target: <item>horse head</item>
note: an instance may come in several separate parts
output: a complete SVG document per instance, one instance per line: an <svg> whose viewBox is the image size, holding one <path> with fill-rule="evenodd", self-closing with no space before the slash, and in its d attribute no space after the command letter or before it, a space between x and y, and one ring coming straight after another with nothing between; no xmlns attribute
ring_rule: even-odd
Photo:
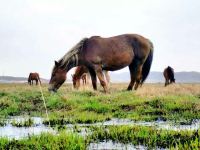
<svg viewBox="0 0 200 150"><path fill-rule="evenodd" d="M175 78L171 79L171 82L174 83L175 83Z"/></svg>
<svg viewBox="0 0 200 150"><path fill-rule="evenodd" d="M79 78L76 74L72 74L73 87L76 89L78 89L80 85L80 76Z"/></svg>
<svg viewBox="0 0 200 150"><path fill-rule="evenodd" d="M50 85L48 89L50 90L48 91L56 92L65 81L66 79L66 73L67 73L66 71L61 64L61 61L57 62L58 61L55 61L55 65L52 72L51 77L49 84Z"/></svg>

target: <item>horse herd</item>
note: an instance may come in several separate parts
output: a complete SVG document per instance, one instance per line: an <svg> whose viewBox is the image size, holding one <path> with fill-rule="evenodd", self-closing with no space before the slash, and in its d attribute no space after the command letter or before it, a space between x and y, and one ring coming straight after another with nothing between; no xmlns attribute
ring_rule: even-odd
<svg viewBox="0 0 200 150"><path fill-rule="evenodd" d="M107 86L110 81L110 77L108 71L115 71L123 68L127 66L129 67L130 75L131 80L126 90L132 90L133 86L136 91L138 86L143 84L149 73L153 59L153 43L148 39L140 35L136 34L124 34L120 35L108 38L103 38L99 36L93 36L89 38L84 38L78 43L59 60L55 62L52 72L51 77L49 84L49 91L56 92L65 81L67 72L73 67L77 67L74 74L72 76L73 84L74 88L78 88L80 85L80 80L83 79L83 84L87 83L90 76L94 90L97 90L97 76L105 92L109 91L108 90ZM175 82L174 75L174 70L168 66L164 71L164 76L166 80L165 85L166 86L171 83ZM36 80L36 85L39 81L41 83L38 73L30 73L28 80L29 84L32 85L32 80Z"/></svg>

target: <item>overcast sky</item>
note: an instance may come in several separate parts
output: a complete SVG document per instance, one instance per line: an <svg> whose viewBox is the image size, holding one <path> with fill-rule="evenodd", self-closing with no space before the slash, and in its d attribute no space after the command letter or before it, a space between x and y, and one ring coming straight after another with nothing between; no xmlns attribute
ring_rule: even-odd
<svg viewBox="0 0 200 150"><path fill-rule="evenodd" d="M54 60L57 60L65 54L69 49L83 38L95 35L106 37L127 33L135 33L140 34L148 38L153 42L155 47L153 65L150 71L162 71L166 66L170 65L177 71L200 71L200 0L0 0L0 75L23 76L28 76L29 72L39 72L42 78L50 78L52 68L54 64Z"/></svg>

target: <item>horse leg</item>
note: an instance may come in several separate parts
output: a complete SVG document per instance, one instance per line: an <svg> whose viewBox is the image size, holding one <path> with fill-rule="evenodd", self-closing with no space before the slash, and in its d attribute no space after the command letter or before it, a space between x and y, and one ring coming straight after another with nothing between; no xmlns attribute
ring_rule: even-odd
<svg viewBox="0 0 200 150"><path fill-rule="evenodd" d="M90 79L90 74L88 72L86 75L86 83L88 86Z"/></svg>
<svg viewBox="0 0 200 150"><path fill-rule="evenodd" d="M169 80L167 78L165 85L165 86L169 85Z"/></svg>
<svg viewBox="0 0 200 150"><path fill-rule="evenodd" d="M172 84L172 80L170 78L170 83L168 84Z"/></svg>
<svg viewBox="0 0 200 150"><path fill-rule="evenodd" d="M100 82L101 85L104 89L105 94L107 91L107 86L104 78L104 74L103 73L102 68L98 67L96 69L96 73Z"/></svg>
<svg viewBox="0 0 200 150"><path fill-rule="evenodd" d="M127 89L128 91L132 90L133 86L135 83L136 69L136 67L135 67L137 63L135 59L129 66L130 76L130 78L131 80Z"/></svg>
<svg viewBox="0 0 200 150"><path fill-rule="evenodd" d="M86 76L84 76L84 85L86 85Z"/></svg>
<svg viewBox="0 0 200 150"><path fill-rule="evenodd" d="M138 67L136 77L136 83L134 88L136 91L141 81L142 75L142 69L143 65L141 63Z"/></svg>
<svg viewBox="0 0 200 150"><path fill-rule="evenodd" d="M93 88L95 90L97 90L97 80L95 70L93 68L89 67L88 69L91 77Z"/></svg>
<svg viewBox="0 0 200 150"><path fill-rule="evenodd" d="M104 71L104 73L108 86L110 82L110 77L108 71Z"/></svg>
<svg viewBox="0 0 200 150"><path fill-rule="evenodd" d="M41 80L38 78L40 84L41 86Z"/></svg>
<svg viewBox="0 0 200 150"><path fill-rule="evenodd" d="M36 80L36 85L38 85L38 80Z"/></svg>
<svg viewBox="0 0 200 150"><path fill-rule="evenodd" d="M167 85L167 78L165 81L165 88Z"/></svg>
<svg viewBox="0 0 200 150"><path fill-rule="evenodd" d="M132 90L132 88L135 82L134 74L130 68L129 66L130 74L130 76L131 80L127 89L128 91Z"/></svg>
<svg viewBox="0 0 200 150"><path fill-rule="evenodd" d="M136 91L141 81L142 73L143 61L142 61L138 59L134 59L133 61L129 66L131 80L129 85L127 89L128 90L132 90L132 89L134 85L135 84L134 90L135 89ZM136 82L136 84L134 83Z"/></svg>
<svg viewBox="0 0 200 150"><path fill-rule="evenodd" d="M84 78L82 78L83 86L84 84Z"/></svg>

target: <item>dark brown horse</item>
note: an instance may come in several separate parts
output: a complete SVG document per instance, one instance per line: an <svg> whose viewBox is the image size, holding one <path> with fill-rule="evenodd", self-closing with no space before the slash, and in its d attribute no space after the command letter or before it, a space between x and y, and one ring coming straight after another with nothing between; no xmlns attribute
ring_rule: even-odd
<svg viewBox="0 0 200 150"><path fill-rule="evenodd" d="M85 66L78 66L77 68L76 66L75 73L72 75L72 79L74 88L78 89L80 86L80 79L83 78L84 73L87 81L88 80L87 77L87 75L89 72L88 68ZM110 82L110 77L108 71L104 71L104 74L108 85Z"/></svg>
<svg viewBox="0 0 200 150"><path fill-rule="evenodd" d="M35 80L37 86L39 80L40 84L41 84L41 81L38 73L30 73L28 79L28 83L31 85L33 85L33 81Z"/></svg>
<svg viewBox="0 0 200 150"><path fill-rule="evenodd" d="M169 66L166 68L165 67L163 74L165 78L165 86L166 86L172 83L175 83L174 73L174 69Z"/></svg>
<svg viewBox="0 0 200 150"><path fill-rule="evenodd" d="M103 87L105 92L107 91L107 86L103 74L103 70L112 71L118 70L128 66L130 71L131 81L127 89L132 91L133 85L135 90L137 89L139 84L144 82L147 77L150 70L153 57L153 45L151 41L147 39L142 36L135 34L125 34L117 36L108 38L103 38L98 36L94 36L90 38L84 38L67 53L57 62L55 60L55 65L52 71L50 83L49 91L56 91L64 82L66 78L66 73L73 67L83 65L87 67L90 73L94 90L97 90L97 80L96 76L98 77L100 82Z"/></svg>

